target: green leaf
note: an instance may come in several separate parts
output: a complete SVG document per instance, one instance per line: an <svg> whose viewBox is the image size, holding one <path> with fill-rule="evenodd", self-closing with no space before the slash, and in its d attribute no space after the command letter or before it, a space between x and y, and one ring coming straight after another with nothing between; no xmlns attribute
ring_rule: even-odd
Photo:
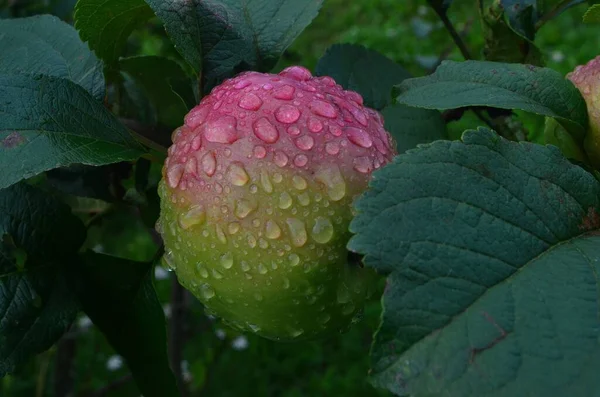
<svg viewBox="0 0 600 397"><path fill-rule="evenodd" d="M508 21L510 27L521 36L533 42L535 35L535 24L537 21L537 0L500 0L503 9Z"/></svg>
<svg viewBox="0 0 600 397"><path fill-rule="evenodd" d="M143 0L79 0L75 8L75 26L82 40L89 43L96 55L106 62L108 66L114 66L123 52L128 38L133 30L144 25L153 16L153 12Z"/></svg>
<svg viewBox="0 0 600 397"><path fill-rule="evenodd" d="M356 234L349 243L349 249L365 255L365 264L389 275L383 299L384 313L372 350L372 383L400 395L457 397L504 396L588 396L600 393L600 378L596 375L600 360L599 274L600 270L600 183L589 173L565 159L556 147L506 141L488 129L465 132L462 142L439 141L397 156L393 163L374 174L370 189L356 203L358 214L350 226Z"/></svg>
<svg viewBox="0 0 600 397"><path fill-rule="evenodd" d="M83 87L94 97L99 100L103 99L105 89L101 63L96 57L80 39L76 31L69 25L50 15L43 15L26 18L0 20L0 73L13 73L42 74L69 79Z"/></svg>
<svg viewBox="0 0 600 397"><path fill-rule="evenodd" d="M582 142L588 123L587 108L585 102L578 89L568 80L552 69L527 65L477 61L458 62L444 61L431 76L406 80L397 87L398 91L397 101L410 106L441 110L475 106L485 106L506 109L517 109L557 119L574 137L578 142Z"/></svg>
<svg viewBox="0 0 600 397"><path fill-rule="evenodd" d="M156 295L152 279L153 267L151 263L135 262L115 257L88 252L82 256L82 263L72 269L78 296L85 312L106 337L117 353L124 357L142 394L148 397L176 397L180 395L175 380L168 363L167 348L166 323L162 307Z"/></svg>
<svg viewBox="0 0 600 397"><path fill-rule="evenodd" d="M128 163L119 163L102 166L93 166L75 165L51 170L46 173L47 181L49 186L62 192L71 195L102 200L108 202L112 202L119 201L125 195L125 189L121 182L129 176L132 166Z"/></svg>
<svg viewBox="0 0 600 397"><path fill-rule="evenodd" d="M586 23L600 23L600 4L595 4L587 10L583 17L583 22Z"/></svg>
<svg viewBox="0 0 600 397"><path fill-rule="evenodd" d="M179 52L191 65L198 72L202 69L205 93L226 78L245 70L270 71L275 65L282 53L312 20L317 14L323 0L250 0L242 2L238 0L209 1L201 0L192 0L184 2L175 0L146 0L165 25L166 29Z"/></svg>
<svg viewBox="0 0 600 397"><path fill-rule="evenodd" d="M0 377L14 371L16 367L35 355L50 348L68 329L75 318L79 308L78 302L67 282L65 266L76 254L85 237L85 230L82 223L72 214L69 207L46 193L25 184L17 184L0 191Z"/></svg>
<svg viewBox="0 0 600 397"><path fill-rule="evenodd" d="M135 81L156 110L158 122L166 126L174 129L183 124L183 119L189 109L186 104L179 95L173 89L171 85L171 81L180 81L186 79L185 73L177 63L166 58L155 56L139 56L120 60L120 69ZM188 95L193 96L191 85L191 80L188 79Z"/></svg>
<svg viewBox="0 0 600 397"><path fill-rule="evenodd" d="M383 109L382 114L385 121L385 129L395 138L397 149L399 154L415 147L419 144L428 143L438 140L447 138L446 124L438 111L425 109L415 108L400 104L394 104Z"/></svg>
<svg viewBox="0 0 600 397"><path fill-rule="evenodd" d="M411 76L403 67L377 52L358 45L348 44L337 44L330 47L319 61L316 67L316 74L320 76L330 76L346 89L356 91L362 95L367 106L380 110L392 102L392 87Z"/></svg>
<svg viewBox="0 0 600 397"><path fill-rule="evenodd" d="M0 75L0 145L0 188L8 186L22 179L30 177L51 169L72 164L101 165L136 159L143 153L143 149L132 137L126 128L107 110L81 87L68 80L46 76Z"/></svg>

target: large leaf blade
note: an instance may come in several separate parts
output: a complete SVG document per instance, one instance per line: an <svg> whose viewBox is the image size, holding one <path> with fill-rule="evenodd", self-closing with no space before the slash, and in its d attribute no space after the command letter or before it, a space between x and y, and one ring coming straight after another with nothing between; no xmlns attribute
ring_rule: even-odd
<svg viewBox="0 0 600 397"><path fill-rule="evenodd" d="M23 184L19 184L0 190L0 377L15 370L18 366L33 356L49 348L69 328L79 309L79 304L66 279L65 264L73 258L85 238L85 230L82 223L72 214L70 208L56 199L33 187Z"/></svg>
<svg viewBox="0 0 600 397"><path fill-rule="evenodd" d="M244 0L206 1L196 0L185 2L173 0L146 0L165 25L166 29L179 52L197 71L202 70L205 90L209 90L224 79L245 70L269 71L284 51L317 14L322 2L321 0Z"/></svg>
<svg viewBox="0 0 600 397"><path fill-rule="evenodd" d="M554 70L527 65L478 61L454 62L445 60L431 76L405 80L397 88L398 92L397 101L410 106L442 110L473 106L485 106L506 109L517 109L557 119L578 141L582 141L588 124L587 111L584 99L574 85Z"/></svg>
<svg viewBox="0 0 600 397"><path fill-rule="evenodd" d="M327 49L326 53L319 61L316 67L316 74L320 76L330 76L346 89L356 91L362 95L367 106L380 110L392 102L392 87L412 76L402 66L377 52L358 45L350 44L337 44Z"/></svg>
<svg viewBox="0 0 600 397"><path fill-rule="evenodd" d="M0 75L0 146L0 167L3 171L0 177L0 188L8 186L18 181L51 169L72 164L101 165L132 160L143 154L143 149L118 120L98 102L91 97L84 89L68 80L46 76Z"/></svg>
<svg viewBox="0 0 600 397"><path fill-rule="evenodd" d="M8 19L0 20L0 73L13 73L42 74L69 79L83 87L98 100L102 100L104 96L104 78L102 72L102 64L81 40L74 28L51 15L41 15L27 18Z"/></svg>
<svg viewBox="0 0 600 397"><path fill-rule="evenodd" d="M79 0L75 8L75 25L83 41L87 42L97 55L106 62L108 66L114 66L125 47L127 39L133 30L142 25L153 16L153 12L143 0Z"/></svg>
<svg viewBox="0 0 600 397"><path fill-rule="evenodd" d="M390 275L383 300L384 314L373 347L373 383L399 395L442 396L586 395L600 391L600 381L593 371L600 362L600 320L597 315L600 298L596 276L600 259L597 230L600 226L600 184L593 176L565 159L556 147L506 141L487 129L464 134L463 142L440 141L409 151L375 174L370 190L357 202L358 215L350 227L356 234L348 247L365 255L365 264Z"/></svg>
<svg viewBox="0 0 600 397"><path fill-rule="evenodd" d="M137 262L110 256L88 252L82 256L82 263L72 269L78 296L86 313L98 328L102 331L116 351L125 359L141 392L146 396L174 397L179 396L176 383L168 363L166 323L162 307L156 295L152 279L153 267L151 263Z"/></svg>

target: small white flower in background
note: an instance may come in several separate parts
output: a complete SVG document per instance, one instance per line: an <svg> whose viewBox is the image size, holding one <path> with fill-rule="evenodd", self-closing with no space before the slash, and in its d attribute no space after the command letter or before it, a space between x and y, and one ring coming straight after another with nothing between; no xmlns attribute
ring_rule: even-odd
<svg viewBox="0 0 600 397"><path fill-rule="evenodd" d="M170 317L171 315L171 305L168 303L167 303L163 305L163 310L165 317Z"/></svg>
<svg viewBox="0 0 600 397"><path fill-rule="evenodd" d="M210 321L214 321L216 318L216 316L209 314L206 315L207 317Z"/></svg>
<svg viewBox="0 0 600 397"><path fill-rule="evenodd" d="M226 335L226 332L222 329L216 329L215 332L216 337L221 340L225 339Z"/></svg>
<svg viewBox="0 0 600 397"><path fill-rule="evenodd" d="M161 266L156 266L154 271L156 280L164 280L169 278L169 272Z"/></svg>
<svg viewBox="0 0 600 397"><path fill-rule="evenodd" d="M106 365L107 369L111 371L115 371L119 369L123 366L123 360L121 356L117 355L112 355L107 361Z"/></svg>
<svg viewBox="0 0 600 397"><path fill-rule="evenodd" d="M83 329L87 329L91 327L93 324L90 318L89 317L84 315L85 316L80 317L77 322L79 328Z"/></svg>
<svg viewBox="0 0 600 397"><path fill-rule="evenodd" d="M183 360L181 363L181 368L182 374L184 381L188 382L192 380L192 375L190 372L189 368L189 364L187 360Z"/></svg>
<svg viewBox="0 0 600 397"><path fill-rule="evenodd" d="M562 62L565 58L565 56L563 52L558 50L557 51L553 51L551 55L551 59L555 62Z"/></svg>
<svg viewBox="0 0 600 397"><path fill-rule="evenodd" d="M239 336L233 340L231 345L233 349L241 351L247 349L249 344L248 340L245 336L241 335L243 336Z"/></svg>

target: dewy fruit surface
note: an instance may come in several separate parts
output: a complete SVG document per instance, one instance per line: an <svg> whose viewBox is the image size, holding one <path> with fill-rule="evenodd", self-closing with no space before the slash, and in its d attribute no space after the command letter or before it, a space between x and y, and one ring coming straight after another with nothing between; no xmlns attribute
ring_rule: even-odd
<svg viewBox="0 0 600 397"><path fill-rule="evenodd" d="M586 64L578 66L574 71L567 76L577 87L586 101L590 123L589 130L585 136L584 146L591 162L596 168L600 168L600 57L597 57Z"/></svg>
<svg viewBox="0 0 600 397"><path fill-rule="evenodd" d="M396 151L379 113L363 106L361 96L354 92L345 91L329 77L313 77L306 68L290 67L278 75L246 72L221 84L186 116L184 125L175 131L159 190L161 197L161 217L158 227L165 241L166 261L176 272L180 282L204 303L209 310L234 326L277 340L315 338L345 329L360 311L374 279L374 272L349 261L346 245L350 235L348 227L353 215L351 205L354 198L365 190L372 171L390 161Z"/></svg>

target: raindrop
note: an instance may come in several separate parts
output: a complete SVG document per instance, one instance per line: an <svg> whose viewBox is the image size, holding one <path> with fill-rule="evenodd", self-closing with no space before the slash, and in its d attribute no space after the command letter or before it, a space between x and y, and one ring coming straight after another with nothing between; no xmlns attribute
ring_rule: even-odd
<svg viewBox="0 0 600 397"><path fill-rule="evenodd" d="M279 202L279 208L284 209L285 209L289 208L292 204L292 198L289 193L285 192L280 193Z"/></svg>
<svg viewBox="0 0 600 397"><path fill-rule="evenodd" d="M242 219L247 217L255 208L250 201L243 199L241 199L237 201L234 213L238 218Z"/></svg>
<svg viewBox="0 0 600 397"><path fill-rule="evenodd" d="M289 262L292 267L299 265L300 261L300 257L296 254L290 254L288 257Z"/></svg>
<svg viewBox="0 0 600 397"><path fill-rule="evenodd" d="M218 119L208 123L205 130L204 136L209 142L230 144L234 142L238 139L236 130L237 120L232 116L223 116Z"/></svg>
<svg viewBox="0 0 600 397"><path fill-rule="evenodd" d="M262 263L258 265L257 269L259 273L264 275L265 274L269 271L268 270Z"/></svg>
<svg viewBox="0 0 600 397"><path fill-rule="evenodd" d="M267 143L273 143L277 141L279 137L279 134L275 126L267 119L263 117L254 122L253 127L254 134L261 140Z"/></svg>
<svg viewBox="0 0 600 397"><path fill-rule="evenodd" d="M208 278L209 275L207 270L204 267L203 268L199 262L197 266L198 272L202 278Z"/></svg>
<svg viewBox="0 0 600 397"><path fill-rule="evenodd" d="M261 159L265 157L266 155L266 149L262 146L255 146L254 149L254 156L257 158Z"/></svg>
<svg viewBox="0 0 600 397"><path fill-rule="evenodd" d="M305 192L297 196L298 202L303 206L308 206L310 203L310 198L308 194L308 193Z"/></svg>
<svg viewBox="0 0 600 397"><path fill-rule="evenodd" d="M223 276L220 272L215 269L212 269L212 274L215 279L222 279L223 277Z"/></svg>
<svg viewBox="0 0 600 397"><path fill-rule="evenodd" d="M275 173L273 176L273 181L276 183L281 183L283 179L283 176L279 173Z"/></svg>
<svg viewBox="0 0 600 397"><path fill-rule="evenodd" d="M277 99L285 100L289 100L293 99L295 90L296 89L292 86L288 85L284 85L275 90L273 94L273 97Z"/></svg>
<svg viewBox="0 0 600 397"><path fill-rule="evenodd" d="M296 218L288 218L286 221L287 226L290 233L292 243L297 247L300 247L306 244L307 239L307 235L304 223L300 220Z"/></svg>
<svg viewBox="0 0 600 397"><path fill-rule="evenodd" d="M275 112L275 118L280 122L286 124L291 124L297 121L300 116L300 112L298 108L294 106L285 104L279 107Z"/></svg>
<svg viewBox="0 0 600 397"><path fill-rule="evenodd" d="M279 226L275 221L271 220L267 220L266 224L265 225L265 236L270 239L278 239L281 235L282 232L280 227Z"/></svg>
<svg viewBox="0 0 600 397"><path fill-rule="evenodd" d="M338 115L338 113L333 105L323 101L315 100L309 105L311 110L314 114L328 118L336 118Z"/></svg>
<svg viewBox="0 0 600 397"><path fill-rule="evenodd" d="M273 187L269 177L266 171L262 170L260 174L260 181L262 186L265 191L265 192L270 193L273 191Z"/></svg>
<svg viewBox="0 0 600 397"><path fill-rule="evenodd" d="M201 161L203 170L208 176L210 176L214 175L216 168L216 160L215 156L213 152L207 152L203 157Z"/></svg>
<svg viewBox="0 0 600 397"><path fill-rule="evenodd" d="M259 293L255 293L254 296L254 297L257 301L261 301L263 300L263 296Z"/></svg>
<svg viewBox="0 0 600 397"><path fill-rule="evenodd" d="M246 93L240 100L238 104L239 107L248 110L256 111L257 110L262 106L263 102L259 97L252 93Z"/></svg>
<svg viewBox="0 0 600 397"><path fill-rule="evenodd" d="M187 211L181 213L178 217L178 222L182 229L189 229L190 227L204 223L206 219L206 214L203 205L194 205Z"/></svg>
<svg viewBox="0 0 600 397"><path fill-rule="evenodd" d="M308 162L308 158L307 156L303 154L298 154L294 159L294 163L297 167L301 167L305 166Z"/></svg>
<svg viewBox="0 0 600 397"><path fill-rule="evenodd" d="M289 135L295 136L299 135L300 131L299 127L298 127L295 125L288 127L287 131Z"/></svg>
<svg viewBox="0 0 600 397"><path fill-rule="evenodd" d="M229 168L228 172L229 178L232 184L236 186L243 186L247 184L249 180L249 176L241 163L232 163Z"/></svg>
<svg viewBox="0 0 600 397"><path fill-rule="evenodd" d="M302 177L298 175L297 175L292 178L292 179L294 187L299 190L305 190L307 187L307 180Z"/></svg>
<svg viewBox="0 0 600 397"><path fill-rule="evenodd" d="M342 314L347 315L349 315L353 313L355 309L355 308L354 304L350 302L350 303L345 304L342 308Z"/></svg>
<svg viewBox="0 0 600 397"><path fill-rule="evenodd" d="M311 231L311 235L314 240L318 243L323 244L328 243L332 239L334 231L333 225L329 219L324 217L317 217L314 225Z"/></svg>
<svg viewBox="0 0 600 397"><path fill-rule="evenodd" d="M178 164L174 165L168 169L166 177L168 185L172 188L176 188L179 184L182 177L183 176L184 168L181 164Z"/></svg>
<svg viewBox="0 0 600 397"><path fill-rule="evenodd" d="M243 272L248 272L251 268L249 264L245 261L242 261L240 265L241 268Z"/></svg>
<svg viewBox="0 0 600 397"><path fill-rule="evenodd" d="M283 288L285 289L289 289L290 287L290 280L286 277L284 277L283 280Z"/></svg>
<svg viewBox="0 0 600 397"><path fill-rule="evenodd" d="M199 126L204 122L210 110L207 106L201 106L203 107L198 107L188 113L185 118L185 125L192 130L196 129Z"/></svg>
<svg viewBox="0 0 600 397"><path fill-rule="evenodd" d="M325 150L328 154L332 155L336 155L339 153L340 149L338 143L334 142L327 142L325 146Z"/></svg>
<svg viewBox="0 0 600 397"><path fill-rule="evenodd" d="M222 267L226 269L230 269L233 265L234 261L233 259L233 255L229 252L224 254L220 257L220 263Z"/></svg>
<svg viewBox="0 0 600 397"><path fill-rule="evenodd" d="M206 300L210 300L211 299L215 296L215 292L213 288L210 285L206 284L202 284L200 287L200 293L202 297Z"/></svg>
<svg viewBox="0 0 600 397"><path fill-rule="evenodd" d="M237 222L230 222L228 226L228 230L229 234L233 235L237 233L240 229L240 224Z"/></svg>
<svg viewBox="0 0 600 397"><path fill-rule="evenodd" d="M337 290L337 302L343 304L347 303L351 301L351 296L349 291L345 284L340 284Z"/></svg>
<svg viewBox="0 0 600 397"><path fill-rule="evenodd" d="M281 71L279 75L291 78L298 81L306 81L311 79L312 75L309 70L303 67L299 66L290 66Z"/></svg>
<svg viewBox="0 0 600 397"><path fill-rule="evenodd" d="M337 165L333 164L328 166L323 167L318 170L315 175L315 179L319 182L323 183L327 188L327 193L331 200L335 201L339 201L345 196L346 192L346 186L345 182Z"/></svg>
<svg viewBox="0 0 600 397"><path fill-rule="evenodd" d="M304 330L302 329L291 329L290 328L289 333L292 338L296 338L300 336L304 333Z"/></svg>
<svg viewBox="0 0 600 397"><path fill-rule="evenodd" d="M346 127L344 130L347 136L349 141L358 146L364 148L370 148L373 144L371 137L365 130L353 127Z"/></svg>
<svg viewBox="0 0 600 397"><path fill-rule="evenodd" d="M314 138L308 135L305 135L300 137L295 140L295 144L299 149L307 151L313 148L314 146Z"/></svg>
<svg viewBox="0 0 600 397"><path fill-rule="evenodd" d="M234 85L234 88L237 89L242 89L247 87L252 84L250 80L242 80L240 81Z"/></svg>
<svg viewBox="0 0 600 397"><path fill-rule="evenodd" d="M197 173L197 160L195 156L191 156L187 161L185 165L185 172L189 174L196 175Z"/></svg>
<svg viewBox="0 0 600 397"><path fill-rule="evenodd" d="M365 174L369 173L373 168L372 160L368 157L358 157L353 160L354 166L353 168L359 172Z"/></svg>
<svg viewBox="0 0 600 397"><path fill-rule="evenodd" d="M308 121L307 126L309 130L310 131L314 133L318 133L322 131L323 129L323 125L321 121L313 117L310 117Z"/></svg>
<svg viewBox="0 0 600 397"><path fill-rule="evenodd" d="M277 166L281 167L285 167L288 163L289 159L287 155L283 152L277 151L274 156L274 161Z"/></svg>
<svg viewBox="0 0 600 397"><path fill-rule="evenodd" d="M225 234L222 229L220 225L216 225L215 230L216 228L216 234L218 239L222 244L226 244L227 242L227 240Z"/></svg>
<svg viewBox="0 0 600 397"><path fill-rule="evenodd" d="M256 238L251 234L248 234L247 237L247 241L250 248L255 248L257 244Z"/></svg>
<svg viewBox="0 0 600 397"><path fill-rule="evenodd" d="M321 324L325 324L329 322L331 318L331 317L329 314L325 313L321 314L320 314L317 319Z"/></svg>

